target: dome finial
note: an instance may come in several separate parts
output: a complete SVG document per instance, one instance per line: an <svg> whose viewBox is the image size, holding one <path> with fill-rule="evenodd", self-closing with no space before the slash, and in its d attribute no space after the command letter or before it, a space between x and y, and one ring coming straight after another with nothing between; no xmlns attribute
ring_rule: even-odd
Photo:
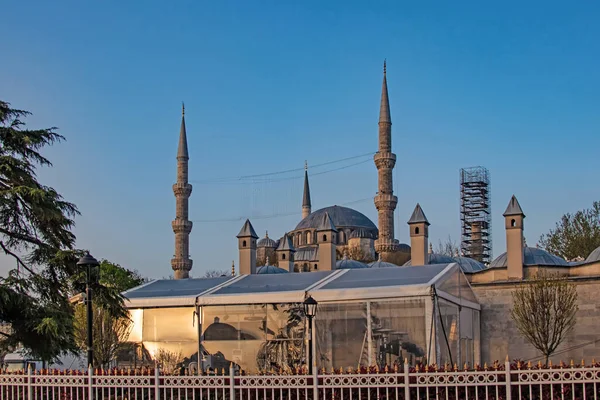
<svg viewBox="0 0 600 400"><path fill-rule="evenodd" d="M308 167L307 160L305 160L304 167L305 171L307 171Z"/></svg>
<svg viewBox="0 0 600 400"><path fill-rule="evenodd" d="M235 264L234 260L232 260L231 273L232 276L235 276Z"/></svg>
<svg viewBox="0 0 600 400"><path fill-rule="evenodd" d="M268 238L269 237L268 234L268 230L266 230L266 232L265 237Z"/></svg>
<svg viewBox="0 0 600 400"><path fill-rule="evenodd" d="M182 116L186 115L185 114L185 106L183 101L182 103Z"/></svg>
<svg viewBox="0 0 600 400"><path fill-rule="evenodd" d="M433 250L432 243L430 243L429 246L429 254L433 254Z"/></svg>
<svg viewBox="0 0 600 400"><path fill-rule="evenodd" d="M383 73L386 74L386 59L384 59L383 69Z"/></svg>

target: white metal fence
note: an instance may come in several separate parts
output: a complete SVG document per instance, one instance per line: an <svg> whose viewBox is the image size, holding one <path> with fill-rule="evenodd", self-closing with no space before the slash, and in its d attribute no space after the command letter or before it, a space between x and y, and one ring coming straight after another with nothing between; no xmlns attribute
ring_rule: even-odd
<svg viewBox="0 0 600 400"><path fill-rule="evenodd" d="M599 365L585 366L572 364L546 368L539 366L506 364L467 370L443 368L412 368L406 364L389 371L381 371L374 368L343 372L339 370L328 373L321 371L312 375L293 374L234 375L232 368L230 374L217 375L175 376L160 375L159 369L133 372L117 371L57 372L34 373L30 371L19 373L0 373L0 400L24 399L29 400L49 399L54 400L77 400L108 399L120 400L231 399L265 400L286 399L290 400L311 399L447 399L600 399L600 369Z"/></svg>

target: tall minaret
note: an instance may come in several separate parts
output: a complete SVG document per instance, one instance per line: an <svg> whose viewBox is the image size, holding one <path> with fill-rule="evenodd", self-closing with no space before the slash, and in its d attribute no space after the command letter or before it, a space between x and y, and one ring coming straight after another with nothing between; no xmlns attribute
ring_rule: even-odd
<svg viewBox="0 0 600 400"><path fill-rule="evenodd" d="M385 255L398 249L398 242L394 237L394 213L397 203L397 198L393 193L393 179L392 175L396 160L396 155L392 153L391 136L391 121L386 74L386 63L384 60L384 69L379 121L379 144L378 151L373 158L378 171L378 191L374 199L375 205L378 211L378 226L379 234L378 238L375 242L375 249L377 253Z"/></svg>
<svg viewBox="0 0 600 400"><path fill-rule="evenodd" d="M176 200L176 217L172 224L172 228L175 235L175 254L171 261L171 265L174 272L174 279L184 279L189 278L189 273L193 263L189 256L189 235L192 229L192 222L188 220L189 198L192 192L192 185L188 183L188 159L189 161L185 121L185 109L182 103L182 117L177 156L177 181L173 186L173 190Z"/></svg>
<svg viewBox="0 0 600 400"><path fill-rule="evenodd" d="M309 185L307 168L307 163L305 160L305 166L304 189L303 193L302 212L302 219L306 218L311 212L311 202Z"/></svg>

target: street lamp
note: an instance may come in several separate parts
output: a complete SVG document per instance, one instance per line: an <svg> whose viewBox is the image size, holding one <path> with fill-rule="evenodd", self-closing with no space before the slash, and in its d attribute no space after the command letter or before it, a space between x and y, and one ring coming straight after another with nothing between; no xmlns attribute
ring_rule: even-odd
<svg viewBox="0 0 600 400"><path fill-rule="evenodd" d="M310 297L306 298L303 304L304 308L304 315L308 318L309 324L309 328L308 333L309 341L308 360L309 374L312 374L312 364L313 364L312 360L313 356L312 351L313 351L312 347L312 327L313 319L316 315L317 309L317 305L318 305L317 301L312 298L312 296L308 296Z"/></svg>
<svg viewBox="0 0 600 400"><path fill-rule="evenodd" d="M88 366L93 366L93 345L92 324L93 320L92 299L92 290L91 288L93 268L99 266L99 262L87 252L84 256L79 259L77 266L86 268L86 296L85 300L87 308L87 352Z"/></svg>

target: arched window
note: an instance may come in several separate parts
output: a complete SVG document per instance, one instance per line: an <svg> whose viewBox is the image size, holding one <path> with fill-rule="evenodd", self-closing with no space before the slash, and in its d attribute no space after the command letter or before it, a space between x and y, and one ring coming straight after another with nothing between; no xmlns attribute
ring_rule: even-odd
<svg viewBox="0 0 600 400"><path fill-rule="evenodd" d="M310 272L310 269L307 263L303 264L303 272Z"/></svg>
<svg viewBox="0 0 600 400"><path fill-rule="evenodd" d="M307 244L307 245L311 243L311 235L310 231L306 231L308 232L305 232L305 244Z"/></svg>
<svg viewBox="0 0 600 400"><path fill-rule="evenodd" d="M511 221L511 227L515 227L516 225L516 221L517 220L513 219Z"/></svg>
<svg viewBox="0 0 600 400"><path fill-rule="evenodd" d="M246 247L246 241L244 240L242 244L242 247Z"/></svg>
<svg viewBox="0 0 600 400"><path fill-rule="evenodd" d="M295 265L294 266L293 272L297 273L300 272L299 266L297 264Z"/></svg>
<svg viewBox="0 0 600 400"><path fill-rule="evenodd" d="M415 227L415 234L419 234L419 227Z"/></svg>
<svg viewBox="0 0 600 400"><path fill-rule="evenodd" d="M314 270L317 270L318 269L318 265L316 264L314 264Z"/></svg>
<svg viewBox="0 0 600 400"><path fill-rule="evenodd" d="M283 260L287 259L286 258L286 257L285 253L282 253L281 258Z"/></svg>
<svg viewBox="0 0 600 400"><path fill-rule="evenodd" d="M323 236L323 241L326 242L327 240L327 236L325 233Z"/></svg>

